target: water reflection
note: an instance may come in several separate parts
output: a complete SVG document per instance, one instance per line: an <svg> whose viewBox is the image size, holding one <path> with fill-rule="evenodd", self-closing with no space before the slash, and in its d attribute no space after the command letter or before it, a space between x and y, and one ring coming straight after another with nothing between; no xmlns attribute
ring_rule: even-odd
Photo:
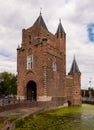
<svg viewBox="0 0 94 130"><path fill-rule="evenodd" d="M82 107L83 111L81 113L81 122L82 124L81 123L82 129L80 130L94 130L94 106L92 105L85 105L85 103Z"/></svg>

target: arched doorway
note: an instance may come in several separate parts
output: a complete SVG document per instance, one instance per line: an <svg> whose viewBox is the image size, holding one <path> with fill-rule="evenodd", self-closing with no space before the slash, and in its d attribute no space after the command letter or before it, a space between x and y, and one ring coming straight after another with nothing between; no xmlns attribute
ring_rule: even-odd
<svg viewBox="0 0 94 130"><path fill-rule="evenodd" d="M71 106L71 101L68 100L67 103L68 101L68 106Z"/></svg>
<svg viewBox="0 0 94 130"><path fill-rule="evenodd" d="M34 101L35 100L36 102L37 96L37 87L35 82L33 81L29 81L27 84L27 100L33 100Z"/></svg>

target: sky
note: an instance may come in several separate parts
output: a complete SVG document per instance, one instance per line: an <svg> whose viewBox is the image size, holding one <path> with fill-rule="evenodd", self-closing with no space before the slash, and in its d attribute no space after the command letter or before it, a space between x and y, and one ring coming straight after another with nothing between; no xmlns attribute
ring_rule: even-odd
<svg viewBox="0 0 94 130"><path fill-rule="evenodd" d="M83 0L85 1L79 0L57 0L59 1L51 0L4 0L0 0L0 72L6 71L17 74L17 64L16 60L17 56L17 52L16 50L19 44L20 45L21 45L22 39L22 29L25 28L25 29L31 27L34 23L38 17L40 13L41 8L42 16L47 26L48 30L54 34L56 33L57 27L59 23L60 18L64 29L66 33L66 65L67 63L66 72L68 73L71 67L72 62L75 54L75 57L78 65L81 72L81 88L84 89L88 89L89 86L90 88L90 82L88 81L91 81L91 85L94 89L94 0Z"/></svg>

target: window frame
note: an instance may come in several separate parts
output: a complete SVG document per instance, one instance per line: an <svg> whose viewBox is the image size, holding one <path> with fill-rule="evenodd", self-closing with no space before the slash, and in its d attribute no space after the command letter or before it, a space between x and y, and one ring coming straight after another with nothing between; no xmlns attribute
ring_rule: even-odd
<svg viewBox="0 0 94 130"><path fill-rule="evenodd" d="M27 70L31 70L33 67L33 55L28 55L27 58Z"/></svg>

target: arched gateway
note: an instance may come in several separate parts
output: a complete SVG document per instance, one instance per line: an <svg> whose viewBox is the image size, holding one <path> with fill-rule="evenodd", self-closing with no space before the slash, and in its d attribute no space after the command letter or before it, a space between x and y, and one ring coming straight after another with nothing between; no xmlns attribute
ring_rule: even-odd
<svg viewBox="0 0 94 130"><path fill-rule="evenodd" d="M27 87L27 99L30 100L35 100L36 102L37 96L37 86L35 82L33 81L29 81L27 84L26 89Z"/></svg>

